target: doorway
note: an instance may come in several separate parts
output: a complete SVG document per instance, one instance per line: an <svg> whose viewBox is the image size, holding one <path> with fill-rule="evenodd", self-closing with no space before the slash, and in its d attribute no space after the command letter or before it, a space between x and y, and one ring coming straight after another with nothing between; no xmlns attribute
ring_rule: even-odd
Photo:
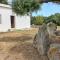
<svg viewBox="0 0 60 60"><path fill-rule="evenodd" d="M11 16L11 28L15 28L15 17L13 16Z"/></svg>

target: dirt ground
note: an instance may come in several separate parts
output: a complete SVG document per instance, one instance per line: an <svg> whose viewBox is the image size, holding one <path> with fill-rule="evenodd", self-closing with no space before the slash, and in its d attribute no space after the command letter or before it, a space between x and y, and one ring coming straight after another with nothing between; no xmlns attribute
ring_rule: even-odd
<svg viewBox="0 0 60 60"><path fill-rule="evenodd" d="M33 46L33 39L36 33L37 33L37 29L31 29L33 30L20 31L12 32L0 33L0 60L42 60L41 56L39 55L37 51Z"/></svg>

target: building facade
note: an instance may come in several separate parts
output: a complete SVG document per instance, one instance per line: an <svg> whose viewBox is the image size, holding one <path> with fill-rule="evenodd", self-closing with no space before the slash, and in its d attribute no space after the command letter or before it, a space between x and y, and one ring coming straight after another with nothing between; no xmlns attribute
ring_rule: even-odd
<svg viewBox="0 0 60 60"><path fill-rule="evenodd" d="M3 4L0 4L0 32L4 32L8 31L8 30L13 28L16 29L21 29L30 28L30 16L29 15L19 16L21 15L17 16L13 11L12 13L12 9L11 6Z"/></svg>

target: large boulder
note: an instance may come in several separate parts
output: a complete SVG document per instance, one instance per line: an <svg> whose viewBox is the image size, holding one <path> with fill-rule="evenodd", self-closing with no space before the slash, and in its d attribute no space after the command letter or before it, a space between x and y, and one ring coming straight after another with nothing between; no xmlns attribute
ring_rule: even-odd
<svg viewBox="0 0 60 60"><path fill-rule="evenodd" d="M33 45L36 49L37 48L38 51L40 55L46 55L47 53L48 47L49 41L48 43L49 39L48 41L49 38L47 30L47 25L46 24L42 24L44 25L40 26L37 34L34 39Z"/></svg>
<svg viewBox="0 0 60 60"><path fill-rule="evenodd" d="M58 31L57 30L57 26L53 23L51 22L47 24L47 30L49 34L49 38L50 46L48 50L48 56L49 60L60 60L60 38L59 34L60 32Z"/></svg>
<svg viewBox="0 0 60 60"><path fill-rule="evenodd" d="M60 36L57 36L57 32L56 34L57 30L56 31L57 27L54 23L51 22L47 24L42 24L44 25L40 26L38 32L35 37L33 42L33 46L38 50L39 54L45 56L43 55L48 56L49 60L60 60Z"/></svg>

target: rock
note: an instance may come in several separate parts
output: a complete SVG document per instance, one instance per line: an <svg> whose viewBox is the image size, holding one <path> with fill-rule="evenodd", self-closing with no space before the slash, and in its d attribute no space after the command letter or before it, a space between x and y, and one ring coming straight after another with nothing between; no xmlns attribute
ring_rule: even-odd
<svg viewBox="0 0 60 60"><path fill-rule="evenodd" d="M60 60L60 44L51 44L49 49L48 52L48 56L49 60Z"/></svg>
<svg viewBox="0 0 60 60"><path fill-rule="evenodd" d="M53 43L59 44L60 42L60 36L51 36L49 42L50 40L50 44L55 44Z"/></svg>
<svg viewBox="0 0 60 60"><path fill-rule="evenodd" d="M56 24L55 24L51 22L47 24L47 30L49 34L50 35L54 35L56 31L57 27Z"/></svg>
<svg viewBox="0 0 60 60"><path fill-rule="evenodd" d="M43 25L39 27L39 30L37 34L34 39L33 45L36 49L37 48L38 51L40 55L46 55L48 47L49 42L48 41L49 36L48 35L46 24L43 24Z"/></svg>
<svg viewBox="0 0 60 60"><path fill-rule="evenodd" d="M56 36L60 36L60 30L58 30L55 32Z"/></svg>
<svg viewBox="0 0 60 60"><path fill-rule="evenodd" d="M33 44L33 45L38 51L41 56L49 56L46 58L49 58L49 60L60 60L60 36L56 36L56 29L57 29L55 24L51 22L50 23L46 24L48 25L44 24L43 25L39 27L39 30L34 39ZM44 59L43 58L43 60L44 60Z"/></svg>

